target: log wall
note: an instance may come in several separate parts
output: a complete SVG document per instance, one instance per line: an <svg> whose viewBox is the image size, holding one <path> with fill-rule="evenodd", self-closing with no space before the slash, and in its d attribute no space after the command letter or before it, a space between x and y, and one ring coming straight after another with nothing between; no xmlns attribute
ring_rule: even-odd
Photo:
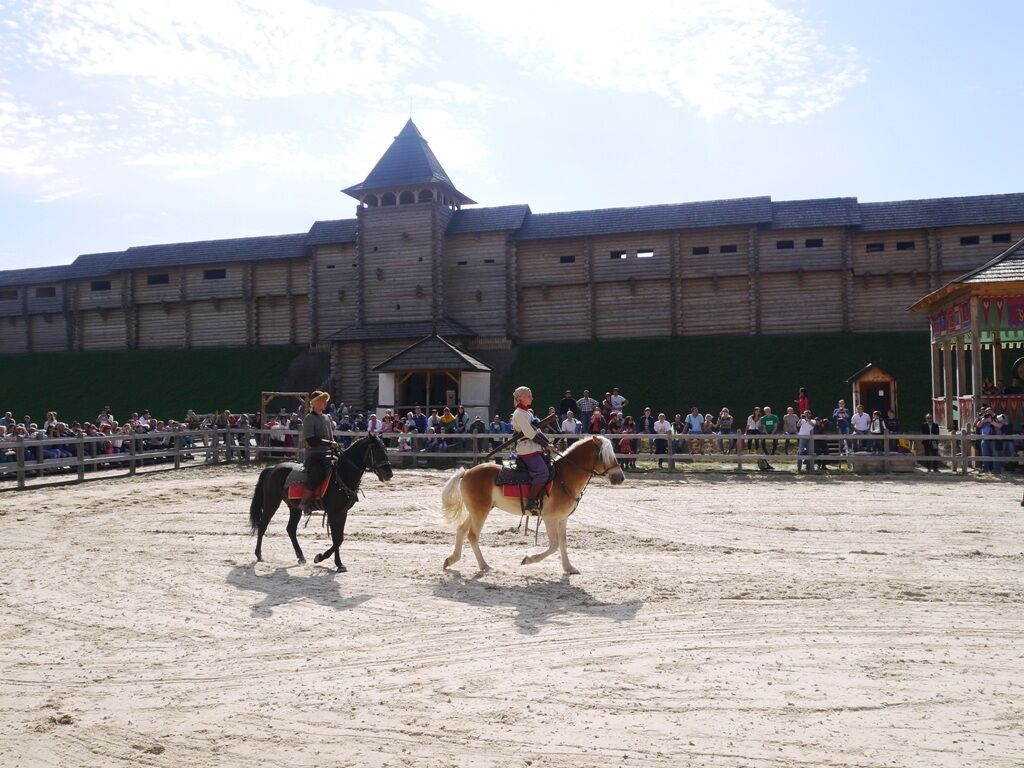
<svg viewBox="0 0 1024 768"><path fill-rule="evenodd" d="M315 249L313 260L314 276L312 290L315 295L317 338L325 338L357 323L358 279L357 249L354 243L338 246L322 246Z"/></svg>
<svg viewBox="0 0 1024 768"><path fill-rule="evenodd" d="M127 327L125 311L119 307L111 309L90 310L81 312L78 319L79 344L82 351L108 350L118 350L127 348Z"/></svg>
<svg viewBox="0 0 1024 768"><path fill-rule="evenodd" d="M365 245L359 257L362 261L364 288L364 323L427 321L435 319L434 291L440 280L435 270L437 240L436 235L436 203L421 203L404 206L359 210L360 239Z"/></svg>
<svg viewBox="0 0 1024 768"><path fill-rule="evenodd" d="M507 334L506 309L506 250L507 238L504 232L461 235L447 238L444 251L445 277L444 281L445 297L443 314L472 328L480 335L503 336Z"/></svg>

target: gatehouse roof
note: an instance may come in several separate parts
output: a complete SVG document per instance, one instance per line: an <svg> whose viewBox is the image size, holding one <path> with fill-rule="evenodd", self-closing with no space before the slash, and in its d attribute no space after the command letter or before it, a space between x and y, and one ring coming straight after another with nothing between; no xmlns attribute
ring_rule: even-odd
<svg viewBox="0 0 1024 768"><path fill-rule="evenodd" d="M424 138L410 118L399 134L362 183L346 188L343 192L358 199L366 192L390 190L401 187L413 187L423 185L442 185L460 204L472 204L476 202L457 190Z"/></svg>
<svg viewBox="0 0 1024 768"><path fill-rule="evenodd" d="M491 368L468 353L452 344L437 334L433 334L420 340L393 356L373 367L372 371L387 372L426 370L449 370L491 372Z"/></svg>

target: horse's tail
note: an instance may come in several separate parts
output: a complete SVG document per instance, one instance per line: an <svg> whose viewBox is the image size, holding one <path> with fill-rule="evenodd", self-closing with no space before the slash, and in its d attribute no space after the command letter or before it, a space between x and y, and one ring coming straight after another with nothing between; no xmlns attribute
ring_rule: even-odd
<svg viewBox="0 0 1024 768"><path fill-rule="evenodd" d="M258 531L262 521L265 491L266 483L272 468L267 466L261 473L259 477L250 507L250 517L251 533L254 534Z"/></svg>
<svg viewBox="0 0 1024 768"><path fill-rule="evenodd" d="M460 526L469 518L469 513L464 504L461 489L461 481L466 472L465 468L459 468L446 483L442 491L442 503L443 515L446 522L456 527Z"/></svg>

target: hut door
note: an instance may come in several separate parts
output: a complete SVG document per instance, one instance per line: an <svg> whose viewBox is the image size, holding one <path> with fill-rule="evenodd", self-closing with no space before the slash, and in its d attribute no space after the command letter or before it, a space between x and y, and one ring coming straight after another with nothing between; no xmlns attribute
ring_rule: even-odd
<svg viewBox="0 0 1024 768"><path fill-rule="evenodd" d="M892 405L891 383L882 381L864 381L859 383L860 403L864 405L865 409L869 414L876 410L884 417Z"/></svg>

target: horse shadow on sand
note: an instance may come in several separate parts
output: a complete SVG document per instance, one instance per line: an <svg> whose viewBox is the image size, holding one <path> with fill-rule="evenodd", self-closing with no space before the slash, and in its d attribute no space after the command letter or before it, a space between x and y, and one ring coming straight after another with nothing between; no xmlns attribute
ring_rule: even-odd
<svg viewBox="0 0 1024 768"><path fill-rule="evenodd" d="M271 573L257 574L255 564L234 566L228 573L226 583L239 589L261 593L265 596L250 609L253 617L266 618L272 616L274 608L303 600L311 600L321 605L341 611L357 607L372 597L366 594L344 597L340 591L340 584L335 578L335 572L319 568L307 573L304 566L298 565L275 568ZM300 575L292 575L291 570L300 570Z"/></svg>
<svg viewBox="0 0 1024 768"><path fill-rule="evenodd" d="M433 593L442 598L481 608L512 607L514 624L518 633L530 635L539 633L545 624L559 624L562 619L572 616L580 616L587 619L608 620L618 622L634 620L644 601L634 600L618 603L601 601L584 589L572 583L569 576L563 576L559 579L527 578L526 584L494 584L479 577L467 578L457 573L449 573L446 578L438 582Z"/></svg>

